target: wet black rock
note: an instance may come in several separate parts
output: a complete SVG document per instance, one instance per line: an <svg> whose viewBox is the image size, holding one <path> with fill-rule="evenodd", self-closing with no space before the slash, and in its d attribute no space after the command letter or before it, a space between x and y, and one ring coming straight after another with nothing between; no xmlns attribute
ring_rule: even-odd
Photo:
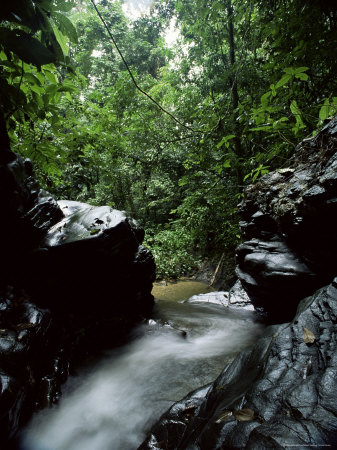
<svg viewBox="0 0 337 450"><path fill-rule="evenodd" d="M243 288L241 283L238 279L233 286L229 291L220 291L212 292L201 294L194 295L185 301L188 303L207 303L214 304L222 306L226 308L237 308L254 311L254 308L250 299L246 292Z"/></svg>
<svg viewBox="0 0 337 450"><path fill-rule="evenodd" d="M40 188L34 177L31 163L7 151L0 164L0 204L2 215L0 226L0 247L3 263L0 273L0 448L15 448L15 437L18 431L36 409L55 403L60 395L61 385L73 369L88 357L94 357L103 349L118 345L123 342L134 325L149 315L154 303L151 291L155 273L155 265L151 253L141 245L145 234L135 221L122 212L106 207L94 207L83 203L62 201L58 202Z"/></svg>
<svg viewBox="0 0 337 450"><path fill-rule="evenodd" d="M115 312L126 311L130 314L149 313L153 305L153 299L150 293L155 271L154 261L150 252L139 245L145 235L138 225L123 212L111 208L107 206L97 207L78 202L60 201L58 203L64 214L64 218L49 229L37 248L26 259L26 267L32 267L33 271L26 270L25 285L38 304L56 310L76 311L81 314L95 310Z"/></svg>
<svg viewBox="0 0 337 450"><path fill-rule="evenodd" d="M57 332L52 320L51 313L47 310L43 310L31 303L21 290L10 286L0 292L0 376L0 445L6 447L4 443L11 439L17 432L21 424L30 417L33 408L45 406L54 402L59 392L60 384L65 381L67 373L62 372L61 367L57 371L53 366L56 354L60 351L56 338ZM53 381L53 388L42 394L43 379L48 375Z"/></svg>
<svg viewBox="0 0 337 450"><path fill-rule="evenodd" d="M270 326L252 349L241 353L222 373L213 384L197 390L171 408L152 429L147 440L139 449L201 449L242 448L253 449L322 446L327 445L333 447L337 444L337 389L336 385L337 367L336 323L337 319L337 280L301 302L297 314L291 323L287 324Z"/></svg>
<svg viewBox="0 0 337 450"><path fill-rule="evenodd" d="M256 308L261 308L269 313L269 318L277 322L285 321L293 316L296 311L298 300L311 293L318 284L317 275L309 269L302 259L295 254L284 241L275 238L268 241L255 239L245 242L237 248L237 259L238 265L236 273L253 302Z"/></svg>
<svg viewBox="0 0 337 450"><path fill-rule="evenodd" d="M20 158L13 154L13 159L7 164L0 164L0 202L2 215L2 219L0 223L1 251L8 261L7 268L13 260L17 265L17 252L21 255L27 250L30 250L36 246L49 228L63 217L63 214L56 202L48 193L40 189L33 175L31 162ZM10 267L7 273L13 272Z"/></svg>
<svg viewBox="0 0 337 450"><path fill-rule="evenodd" d="M241 226L245 242L237 249L238 261L237 275L257 307L262 307L274 323L291 319L299 301L315 289L329 283L336 274L337 260L337 119L333 119L327 126L313 138L303 141L297 148L288 168L279 170L266 175L257 183L248 188L241 206Z"/></svg>
<svg viewBox="0 0 337 450"><path fill-rule="evenodd" d="M237 275L256 308L262 311L266 320L273 323L290 322L279 325L271 325L251 350L240 353L233 362L226 367L214 383L189 394L186 398L172 406L153 427L140 450L164 448L168 450L237 448L257 449L274 448L337 448L337 390L335 381L337 374L337 343L336 334L337 312L337 205L337 118L335 118L314 138L301 142L289 167L266 175L257 183L248 188L241 209L241 226L245 242L237 248Z"/></svg>

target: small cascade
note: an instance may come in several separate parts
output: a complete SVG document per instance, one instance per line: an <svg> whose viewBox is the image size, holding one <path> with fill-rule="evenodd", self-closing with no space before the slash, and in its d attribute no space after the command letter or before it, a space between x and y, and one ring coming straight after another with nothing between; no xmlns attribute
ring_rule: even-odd
<svg viewBox="0 0 337 450"><path fill-rule="evenodd" d="M51 409L42 411L34 417L23 437L22 448L27 450L135 450L144 439L149 428L169 406L192 390L209 383L220 373L224 365L233 359L237 353L255 342L263 330L264 326L256 322L254 313L241 308L230 308L215 304L198 302L186 303L181 300L183 286L178 285L179 294L173 292L171 296L181 298L178 301L166 298L157 300L153 320L137 328L129 344L107 353L102 361L96 366L78 376L70 378L65 387L61 402Z"/></svg>

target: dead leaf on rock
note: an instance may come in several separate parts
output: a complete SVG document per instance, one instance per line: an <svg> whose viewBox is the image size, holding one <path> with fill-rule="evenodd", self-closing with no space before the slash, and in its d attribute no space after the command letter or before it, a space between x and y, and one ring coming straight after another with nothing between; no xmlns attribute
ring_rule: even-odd
<svg viewBox="0 0 337 450"><path fill-rule="evenodd" d="M31 323L20 323L18 324L17 324L15 328L16 328L16 330L20 331L22 330L31 328L35 326L35 324Z"/></svg>
<svg viewBox="0 0 337 450"><path fill-rule="evenodd" d="M236 420L241 421L250 421L254 420L255 416L255 415L254 411L248 408L243 408L243 409L235 411L234 413Z"/></svg>
<svg viewBox="0 0 337 450"><path fill-rule="evenodd" d="M307 328L305 327L303 327L303 339L306 344L313 344L315 342L316 338L313 332Z"/></svg>
<svg viewBox="0 0 337 450"><path fill-rule="evenodd" d="M188 417L192 417L194 414L196 407L197 406L193 405L188 407L183 410L183 414L187 416Z"/></svg>
<svg viewBox="0 0 337 450"><path fill-rule="evenodd" d="M225 411L221 414L220 415L216 421L214 422L218 424L229 419L233 414L232 411L227 410Z"/></svg>

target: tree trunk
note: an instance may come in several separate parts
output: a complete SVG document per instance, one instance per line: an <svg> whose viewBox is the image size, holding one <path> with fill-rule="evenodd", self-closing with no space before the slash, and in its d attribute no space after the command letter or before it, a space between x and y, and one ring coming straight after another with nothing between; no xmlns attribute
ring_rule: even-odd
<svg viewBox="0 0 337 450"><path fill-rule="evenodd" d="M7 130L5 118L4 116L3 111L0 110L0 164L5 164L15 159L15 154L11 152L10 147L10 142Z"/></svg>

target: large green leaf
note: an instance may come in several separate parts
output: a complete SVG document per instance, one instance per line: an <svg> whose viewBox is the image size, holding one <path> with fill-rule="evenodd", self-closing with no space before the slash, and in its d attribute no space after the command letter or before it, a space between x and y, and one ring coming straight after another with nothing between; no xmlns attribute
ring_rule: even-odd
<svg viewBox="0 0 337 450"><path fill-rule="evenodd" d="M4 27L0 27L0 40L2 41L2 45L6 45L6 50L13 52L26 63L31 63L39 67L45 64L48 64L52 62L56 62L56 59L53 53L49 50L40 42L22 30L10 30Z"/></svg>
<svg viewBox="0 0 337 450"><path fill-rule="evenodd" d="M78 42L78 38L76 30L74 26L70 20L64 15L58 12L54 12L53 14L53 18L58 28L62 33L64 35L68 37L73 43L77 44Z"/></svg>
<svg viewBox="0 0 337 450"><path fill-rule="evenodd" d="M73 8L76 6L76 1L72 0L54 0L55 7L54 8L54 9L59 11L68 12Z"/></svg>
<svg viewBox="0 0 337 450"><path fill-rule="evenodd" d="M65 36L56 28L54 28L54 33L58 43L61 48L63 55L68 55L69 51L69 49L67 45L67 40Z"/></svg>
<svg viewBox="0 0 337 450"><path fill-rule="evenodd" d="M319 114L319 118L322 122L323 121L327 119L334 113L336 109L336 105L333 104L333 101L331 105L329 99L325 99L323 105L320 109Z"/></svg>

